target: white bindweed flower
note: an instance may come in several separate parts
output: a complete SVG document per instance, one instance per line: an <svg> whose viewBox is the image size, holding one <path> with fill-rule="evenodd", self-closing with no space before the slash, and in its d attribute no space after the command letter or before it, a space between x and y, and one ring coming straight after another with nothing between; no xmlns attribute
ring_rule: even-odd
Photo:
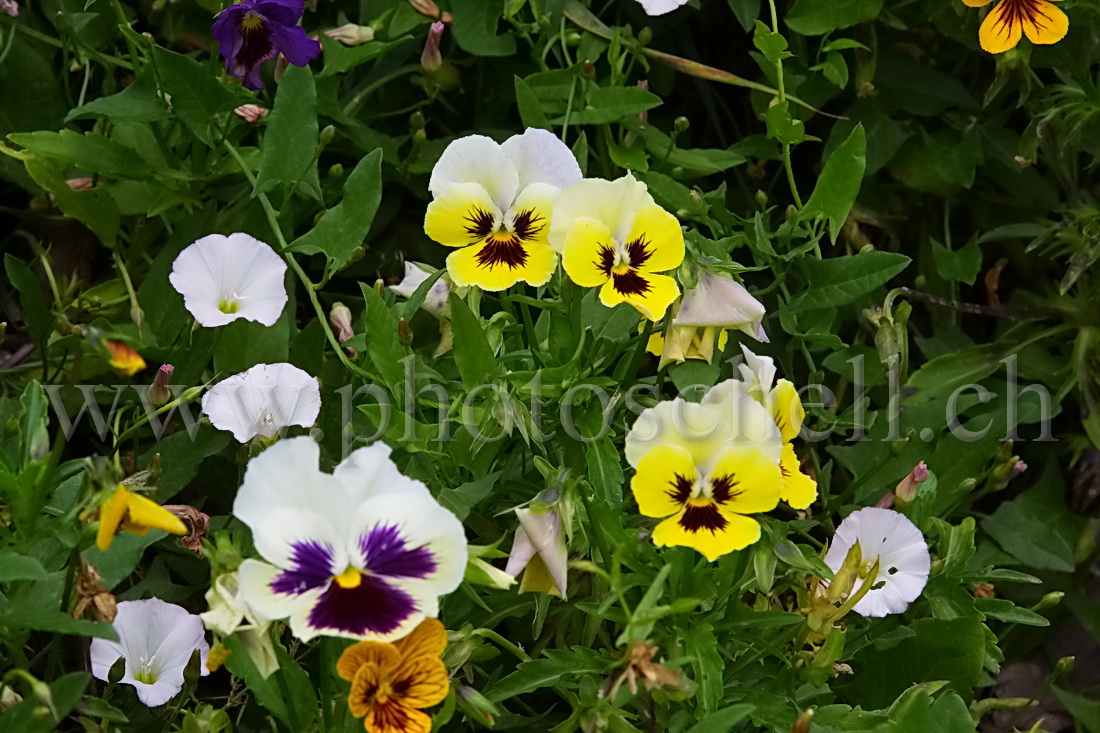
<svg viewBox="0 0 1100 733"><path fill-rule="evenodd" d="M286 264L268 245L246 234L237 232L228 236L208 235L187 246L175 259L169 278L171 285L183 296L185 306L199 324L205 327L222 326L240 318L271 326L277 321L288 299L284 283Z"/></svg>
<svg viewBox="0 0 1100 733"><path fill-rule="evenodd" d="M224 637L236 633L241 640L242 644L260 673L266 679L279 667L274 646L268 631L269 622L259 620L254 612L241 595L238 573L232 572L219 575L205 595L209 610L199 615L206 628Z"/></svg>
<svg viewBox="0 0 1100 733"><path fill-rule="evenodd" d="M487 137L473 134L450 143L433 169L428 186L434 198L426 211L425 232L430 238L455 250L447 257L447 270L456 286L475 285L490 291L501 291L521 281L538 287L549 281L557 265L557 256L548 243L552 207L560 191L581 179L581 171L570 149L548 130L532 128L499 144Z"/></svg>
<svg viewBox="0 0 1100 733"><path fill-rule="evenodd" d="M451 287L450 283L444 275L436 280L425 296L421 308L437 318L442 318L448 316L448 298ZM404 277L400 283L390 286L391 291L406 299L411 298L419 286L435 273L415 263L406 261Z"/></svg>
<svg viewBox="0 0 1100 733"><path fill-rule="evenodd" d="M666 14L673 11L686 4L690 0L637 0L647 15L652 16L657 16Z"/></svg>
<svg viewBox="0 0 1100 733"><path fill-rule="evenodd" d="M438 616L438 598L456 589L462 581L467 561L466 539L460 521L433 498L426 485L402 475L389 456L390 448L378 443L355 451L329 474L318 470L319 447L306 436L278 442L250 461L232 510L236 517L250 527L255 545L263 560L246 559L239 568L240 595L261 621L287 618L292 634L304 641L323 635L388 642L405 636L425 618Z"/></svg>
<svg viewBox="0 0 1100 733"><path fill-rule="evenodd" d="M127 601L117 603L117 614L112 625L119 638L118 642L98 638L91 640L90 653L93 676L106 682L111 668L119 658L125 658L125 673L120 682L134 686L139 700L148 707L162 706L181 691L184 681L183 672L194 651L198 648L201 658L200 675L208 674L205 663L209 649L201 619L177 605L154 599Z"/></svg>
<svg viewBox="0 0 1100 733"><path fill-rule="evenodd" d="M767 337L763 333L761 322L765 314L765 308L739 283L729 277L703 270L695 287L684 292L679 310L673 320L673 326L711 327L740 330L750 337L767 342Z"/></svg>
<svg viewBox="0 0 1100 733"><path fill-rule="evenodd" d="M851 513L839 526L824 559L826 564L835 572L842 566L850 548L858 541L860 546L862 567L869 570L877 560L879 564L877 577L858 582L853 592L857 592L861 582L870 582L873 588L852 609L865 617L880 617L905 611L910 603L918 598L926 585L930 570L930 554L922 533L906 516L889 509L869 507Z"/></svg>
<svg viewBox="0 0 1100 733"><path fill-rule="evenodd" d="M306 372L288 363L260 364L220 382L202 396L202 411L216 428L230 431L238 442L245 443L258 435L271 440L281 428L295 425L308 428L316 422L320 408L320 393L317 380Z"/></svg>

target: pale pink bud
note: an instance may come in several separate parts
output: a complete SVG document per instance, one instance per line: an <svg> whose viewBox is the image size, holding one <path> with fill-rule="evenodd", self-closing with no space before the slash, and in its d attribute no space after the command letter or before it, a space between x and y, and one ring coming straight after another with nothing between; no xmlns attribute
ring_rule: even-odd
<svg viewBox="0 0 1100 733"><path fill-rule="evenodd" d="M329 322L335 333L337 339L341 344L354 336L354 332L352 326L352 314L349 308L340 302L338 302L333 305L329 315Z"/></svg>
<svg viewBox="0 0 1100 733"><path fill-rule="evenodd" d="M447 12L442 13L436 4L431 0L409 0L411 6L423 15L433 19L440 20L444 23L450 25L453 21L453 17L451 13Z"/></svg>
<svg viewBox="0 0 1100 733"><path fill-rule="evenodd" d="M343 44L349 46L357 46L372 41L375 35L374 29L368 26L362 26L350 23L343 26L325 31L326 35Z"/></svg>
<svg viewBox="0 0 1100 733"><path fill-rule="evenodd" d="M1022 460L1017 460L1013 467L1012 472L1013 476L1018 475L1024 472L1028 469L1028 465Z"/></svg>
<svg viewBox="0 0 1100 733"><path fill-rule="evenodd" d="M72 190L77 191L87 190L94 187L94 179L90 177L77 177L79 178L68 179L66 182ZM0 0L1 3L4 0Z"/></svg>
<svg viewBox="0 0 1100 733"><path fill-rule="evenodd" d="M929 476L929 471L924 461L920 461L910 472L897 486L895 490L898 506L903 507L909 504L915 499L917 491L917 485L927 480Z"/></svg>
<svg viewBox="0 0 1100 733"><path fill-rule="evenodd" d="M421 59L421 65L425 70L430 72L439 69L442 65L442 59L440 49L440 45L445 26L443 22L437 21L431 25Z"/></svg>
<svg viewBox="0 0 1100 733"><path fill-rule="evenodd" d="M159 369L149 390L149 397L151 402L156 406L161 406L172 400L172 394L168 384L174 371L174 367L169 364L164 364Z"/></svg>
<svg viewBox="0 0 1100 733"><path fill-rule="evenodd" d="M234 110L237 115L249 123L255 123L268 114L269 110L258 105L252 104L247 104L238 107Z"/></svg>
<svg viewBox="0 0 1100 733"><path fill-rule="evenodd" d="M0 8L8 15L12 17L18 16L19 12L18 3L13 0L0 0Z"/></svg>

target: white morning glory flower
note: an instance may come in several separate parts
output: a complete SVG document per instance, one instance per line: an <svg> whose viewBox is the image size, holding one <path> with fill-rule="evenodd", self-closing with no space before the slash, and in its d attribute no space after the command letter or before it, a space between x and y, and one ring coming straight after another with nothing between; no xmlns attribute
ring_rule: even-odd
<svg viewBox="0 0 1100 733"><path fill-rule="evenodd" d="M433 170L428 186L434 198L426 211L425 232L432 239L455 250L447 257L447 268L454 284L461 287L475 285L490 291L501 291L521 281L537 286L547 283L556 268L557 256L547 243L552 206L559 192L583 177L570 149L548 130L532 128L499 144L486 136L470 135L449 143Z"/></svg>
<svg viewBox="0 0 1100 733"><path fill-rule="evenodd" d="M686 4L690 0L637 0L647 15L652 16L657 16L666 14L673 11Z"/></svg>
<svg viewBox="0 0 1100 733"><path fill-rule="evenodd" d="M228 236L208 235L187 246L175 259L169 278L171 285L183 296L185 306L199 324L205 327L223 326L241 317L270 327L277 321L288 299L284 283L286 264L268 245L246 234L237 232Z"/></svg>
<svg viewBox="0 0 1100 733"><path fill-rule="evenodd" d="M320 407L320 393L317 380L306 372L288 363L260 364L220 382L203 395L202 411L217 429L230 431L238 442L245 443L258 435L271 440L281 428L294 425L310 428L316 421Z"/></svg>
<svg viewBox="0 0 1100 733"><path fill-rule="evenodd" d="M319 447L306 436L278 442L250 461L232 512L252 530L254 543L263 560L246 559L238 569L242 599L258 614L269 620L287 618L291 631L303 641L322 635L388 642L403 637L427 617L438 616L438 598L456 589L462 580L467 560L466 538L460 521L434 499L425 485L401 474L389 456L390 448L378 443L355 451L329 474L318 470Z"/></svg>
<svg viewBox="0 0 1100 733"><path fill-rule="evenodd" d="M878 560L879 568L877 577L866 581L872 583L872 589L852 609L865 617L880 617L905 611L910 603L918 598L926 585L930 570L930 554L922 533L907 517L893 510L869 507L854 512L844 519L838 528L824 560L831 570L838 571L844 562L850 548L859 541L863 567L869 569ZM858 581L853 593L857 591L862 581Z"/></svg>
<svg viewBox="0 0 1100 733"><path fill-rule="evenodd" d="M201 658L200 675L208 674L205 664L209 648L201 619L177 605L154 599L118 602L116 619L111 623L119 638L118 642L98 638L91 640L90 653L93 676L106 682L111 668L120 657L125 658L125 673L120 682L134 686L139 700L148 707L162 706L181 691L184 681L183 672L194 651L199 649Z"/></svg>

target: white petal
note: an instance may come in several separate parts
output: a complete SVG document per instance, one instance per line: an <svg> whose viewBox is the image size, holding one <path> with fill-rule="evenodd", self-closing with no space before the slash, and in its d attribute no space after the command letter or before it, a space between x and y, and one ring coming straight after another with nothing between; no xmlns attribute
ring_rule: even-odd
<svg viewBox="0 0 1100 733"><path fill-rule="evenodd" d="M244 443L258 435L271 439L281 428L293 425L311 427L316 421L320 407L320 394L317 380L302 370L287 363L260 364L220 382L203 395L202 410L217 428L230 431L238 442Z"/></svg>
<svg viewBox="0 0 1100 733"><path fill-rule="evenodd" d="M596 219L608 227L617 242L623 245L633 223L634 215L640 207L655 203L644 183L638 181L629 174L613 181L598 179L583 179L564 190L555 201L549 235L550 244L559 253L563 250L565 241L576 220L580 218Z"/></svg>
<svg viewBox="0 0 1100 733"><path fill-rule="evenodd" d="M422 309L438 318L446 314L451 283L444 275L438 279L427 293L421 305ZM391 291L407 299L412 297L418 287L434 273L416 263L405 261L405 274L403 280L396 285L390 286Z"/></svg>
<svg viewBox="0 0 1100 733"><path fill-rule="evenodd" d="M151 685L136 681L128 675L120 680L123 683L132 685L135 689L138 699L148 707L157 707L165 704L178 694L183 686L184 680L181 668L177 674L166 674L158 676L155 683Z"/></svg>
<svg viewBox="0 0 1100 733"><path fill-rule="evenodd" d="M513 577L517 577L527 565L535 553L535 547L521 524L516 530L509 558L504 571Z"/></svg>
<svg viewBox="0 0 1100 733"><path fill-rule="evenodd" d="M199 615L205 627L223 636L231 634L242 624L249 609L240 596L239 578L236 572L220 574L205 595L209 610Z"/></svg>
<svg viewBox="0 0 1100 733"><path fill-rule="evenodd" d="M485 189L501 211L509 209L518 191L518 175L514 165L505 155L500 145L486 136L472 135L454 140L448 145L433 169L429 182L429 189L434 196L438 196L451 185L458 183L478 183Z"/></svg>
<svg viewBox="0 0 1100 733"><path fill-rule="evenodd" d="M401 282L395 285L390 285L390 290L396 294L406 299L411 298L417 288L430 277L429 271L420 265L406 260L404 276Z"/></svg>
<svg viewBox="0 0 1100 733"><path fill-rule="evenodd" d="M765 314L765 307L749 294L743 286L730 278L703 271L695 288L684 293L680 308L673 323L682 326L713 327L743 330L746 334L755 338L760 323Z"/></svg>
<svg viewBox="0 0 1100 733"><path fill-rule="evenodd" d="M560 516L555 508L541 513L526 509L517 509L516 514L526 535L541 558L562 597L566 598L567 582L567 568L568 552L560 524Z"/></svg>
<svg viewBox="0 0 1100 733"><path fill-rule="evenodd" d="M637 0L648 16L657 16L666 14L673 11L686 4L690 0Z"/></svg>
<svg viewBox="0 0 1100 733"><path fill-rule="evenodd" d="M183 250L174 261L169 280L173 287L183 295L185 306L200 325L207 327L221 326L242 317L270 327L277 321L287 300L284 282L286 263L267 245L241 232L230 236L212 235L201 238ZM234 304L237 309L235 313L225 313L219 307L224 303Z"/></svg>
<svg viewBox="0 0 1100 733"><path fill-rule="evenodd" d="M301 613L308 614L322 591L312 590L296 595L272 592L270 585L279 573L279 569L263 562L252 559L245 559L238 570L242 598L256 614L261 623L273 620L288 618Z"/></svg>
<svg viewBox="0 0 1100 733"><path fill-rule="evenodd" d="M357 505L370 498L386 494L395 494L407 497L415 495L418 500L434 501L428 489L423 483L407 477L400 472L390 457L390 448L383 443L377 442L371 445L355 450L334 469L333 476L342 483L347 493L349 505Z"/></svg>
<svg viewBox="0 0 1100 733"><path fill-rule="evenodd" d="M124 651L121 643L99 638L92 638L90 646L90 656L93 676L105 682L108 678L108 673L110 669L118 659L124 656Z"/></svg>
<svg viewBox="0 0 1100 733"><path fill-rule="evenodd" d="M742 343L741 345L745 361L746 362L738 366L742 379L749 387L749 391L756 394L757 389L762 396L770 393L774 385L776 372L774 361L769 356L758 356Z"/></svg>
<svg viewBox="0 0 1100 733"><path fill-rule="evenodd" d="M582 173L576 160L570 149L554 134L544 129L528 128L523 134L514 136L505 141L501 146L504 153L515 166L518 176L518 191L522 191L533 183L545 183L562 190L582 179Z"/></svg>

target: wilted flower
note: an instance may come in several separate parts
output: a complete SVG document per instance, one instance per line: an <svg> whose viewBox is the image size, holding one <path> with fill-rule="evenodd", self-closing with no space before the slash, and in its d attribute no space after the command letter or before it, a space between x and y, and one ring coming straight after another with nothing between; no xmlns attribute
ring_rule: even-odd
<svg viewBox="0 0 1100 733"><path fill-rule="evenodd" d="M98 525L96 541L97 548L104 552L108 551L116 534L120 531L126 531L143 537L150 529L160 529L170 533L181 535L187 534L187 528L181 520L155 502L139 494L130 492L122 484L118 484L115 490L105 496L98 509Z"/></svg>
<svg viewBox="0 0 1100 733"><path fill-rule="evenodd" d="M303 2L299 0L245 0L241 3L230 6L219 14L212 27L212 38L219 43L227 72L242 79L245 87L256 91L264 87L258 70L261 64L281 53L294 65L305 66L321 52L321 46L317 41L309 38L304 30L297 25L303 11Z"/></svg>
<svg viewBox="0 0 1100 733"><path fill-rule="evenodd" d="M111 594L103 583L101 577L95 567L82 559L81 566L76 575L76 588L77 602L71 614L74 619L82 619L90 609L91 619L96 622L112 622L117 614L117 604L115 596Z"/></svg>
<svg viewBox="0 0 1100 733"><path fill-rule="evenodd" d="M918 598L927 583L930 570L930 554L921 531L905 516L893 510L871 507L854 512L844 519L838 528L824 560L834 573L839 572L850 549L859 542L862 570L869 571L877 563L877 577L867 577L864 581L872 589L851 609L865 617L880 617L905 611L909 604Z"/></svg>
<svg viewBox="0 0 1100 733"><path fill-rule="evenodd" d="M235 633L259 672L265 679L278 669L279 665L273 644L267 630L270 622L260 620L255 612L242 598L237 571L219 575L205 595L209 610L199 615L205 627L224 637Z"/></svg>
<svg viewBox="0 0 1100 733"><path fill-rule="evenodd" d="M1004 52L1016 46L1024 34L1034 44L1053 44L1063 39L1068 31L1068 18L1064 12L1046 0L1003 0L986 16L979 30L980 45L985 51L995 54ZM993 0L962 0L968 7L983 7Z"/></svg>
<svg viewBox="0 0 1100 733"><path fill-rule="evenodd" d="M537 286L547 283L556 268L557 257L547 241L552 205L561 190L582 178L579 167L569 148L549 131L532 128L500 144L477 134L450 142L432 171L429 187L434 197L425 216L425 232L435 241L456 249L447 258L447 269L455 286L476 285L486 290L501 291L521 281Z"/></svg>
<svg viewBox="0 0 1100 733"><path fill-rule="evenodd" d="M552 503L548 506L540 506L515 510L520 525L517 529L505 572L516 578L523 571L520 592L538 591L565 598L567 589L567 566L568 552L560 515L556 506ZM554 496L536 504L555 502L557 497L555 491Z"/></svg>
<svg viewBox="0 0 1100 733"><path fill-rule="evenodd" d="M91 641L90 652L92 672L97 679L106 681L111 667L120 658L125 658L125 673L120 682L134 687L141 702L150 708L163 705L181 691L184 681L183 671L195 650L200 650L200 675L206 675L205 660L209 650L201 620L177 605L153 599L120 602L117 606L117 615L112 625L119 638L118 642L97 638Z"/></svg>
<svg viewBox="0 0 1100 733"><path fill-rule="evenodd" d="M657 646L649 646L641 641L635 641L628 653L628 667L626 673L626 681L632 693L637 693L637 680L641 678L647 690L651 690L662 687L677 687L680 682L680 671L676 669L670 669L652 660L658 651Z"/></svg>
<svg viewBox="0 0 1100 733"><path fill-rule="evenodd" d="M768 341L761 324L765 311L764 306L758 301L739 283L730 277L704 270L699 275L697 286L684 292L680 307L673 321L673 325L680 326L711 327L740 330L750 337L764 342Z"/></svg>
<svg viewBox="0 0 1100 733"><path fill-rule="evenodd" d="M355 717L364 717L364 727L370 733L428 733L432 727L431 717L421 711L443 701L447 696L450 686L446 667L439 657L447 645L447 634L443 624L433 618L423 620L409 635L392 643L365 641L349 646L337 662L337 673L352 684L348 697L348 708Z"/></svg>
<svg viewBox="0 0 1100 733"><path fill-rule="evenodd" d="M169 364L164 364L159 368L152 384L149 389L148 396L153 405L160 407L168 402L173 398L169 385L171 377L174 372L174 367Z"/></svg>
<svg viewBox="0 0 1100 733"><path fill-rule="evenodd" d="M324 31L326 35L343 44L349 46L357 46L372 41L375 35L374 29L368 26L362 26L355 24L349 23L340 27Z"/></svg>
<svg viewBox="0 0 1100 733"><path fill-rule="evenodd" d="M675 279L661 273L679 266L684 258L685 248L683 234L676 218L655 203L644 184L627 175L614 181L586 178L563 191L554 205L550 231L550 243L562 256L563 267L572 281L583 287L598 287L600 300L608 308L626 301L651 321L659 321L680 292Z"/></svg>
<svg viewBox="0 0 1100 733"><path fill-rule="evenodd" d="M252 104L245 104L234 109L235 114L250 123L256 123L270 112L268 109L258 105Z"/></svg>
<svg viewBox="0 0 1100 733"><path fill-rule="evenodd" d="M116 339L103 339L102 343L106 348L109 355L109 364L123 373L130 376L144 369L146 364L143 358L133 349L124 342Z"/></svg>
<svg viewBox="0 0 1100 733"><path fill-rule="evenodd" d="M637 0L647 15L652 16L657 16L666 14L673 11L686 4L689 0Z"/></svg>
<svg viewBox="0 0 1100 733"><path fill-rule="evenodd" d="M439 69L443 64L440 48L441 41L445 27L444 23L437 21L431 24L421 58L421 65L425 70L430 72Z"/></svg>
<svg viewBox="0 0 1100 733"><path fill-rule="evenodd" d="M460 521L434 499L425 485L402 475L389 457L389 448L379 443L355 451L328 475L318 470L319 448L308 436L279 441L250 461L232 511L250 529L257 549L264 560L246 559L239 568L241 598L264 619L287 618L292 633L303 641L322 635L386 641L402 637L426 618L438 615L438 597L454 590L461 583L467 558L465 535Z"/></svg>
<svg viewBox="0 0 1100 733"><path fill-rule="evenodd" d="M270 441L281 428L295 425L308 428L315 424L320 408L320 390L316 379L304 371L288 363L260 364L220 382L202 396L202 411L218 429L231 431L238 442L244 443L258 435Z"/></svg>
<svg viewBox="0 0 1100 733"><path fill-rule="evenodd" d="M451 287L448 279L444 276L436 280L425 296L421 308L437 318L442 318L448 316L448 298ZM389 287L396 294L407 299L411 297L422 283L434 274L418 264L406 261L404 276L400 283Z"/></svg>
<svg viewBox="0 0 1100 733"><path fill-rule="evenodd" d="M268 245L246 234L240 232L229 235L208 235L188 246L176 257L169 278L171 284L183 297L186 308L202 327L223 326L241 317L270 327L278 320L288 299L284 283L286 264Z"/></svg>
<svg viewBox="0 0 1100 733"><path fill-rule="evenodd" d="M188 525L189 529L187 536L181 538L181 544L187 549L201 557L203 553L202 538L208 534L210 523L210 516L191 505L164 505L163 508L182 520Z"/></svg>
<svg viewBox="0 0 1100 733"><path fill-rule="evenodd" d="M95 180L91 177L76 177L78 178L67 179L66 182L70 189L76 191L80 191L92 189L95 184ZM0 0L0 4L6 2L6 0Z"/></svg>

